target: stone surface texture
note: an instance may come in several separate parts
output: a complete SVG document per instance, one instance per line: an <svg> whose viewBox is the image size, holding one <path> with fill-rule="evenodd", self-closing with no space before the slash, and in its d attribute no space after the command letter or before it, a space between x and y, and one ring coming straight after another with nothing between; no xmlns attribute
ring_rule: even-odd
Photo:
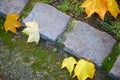
<svg viewBox="0 0 120 80"><path fill-rule="evenodd" d="M68 35L65 42L64 43L65 47L65 51L66 51L74 55L79 58L84 58L89 59L95 63L100 67L102 63L102 62L106 56L110 53L113 46L116 42L116 40L112 38L113 37L108 34L104 32L98 30L85 23L78 21L73 30Z"/></svg>
<svg viewBox="0 0 120 80"><path fill-rule="evenodd" d="M120 55L119 55L113 67L109 73L111 77L112 75L115 79L120 80Z"/></svg>
<svg viewBox="0 0 120 80"><path fill-rule="evenodd" d="M55 8L49 5L42 3L37 3L34 7L32 11L30 13L23 21L24 23L27 22L35 20L35 21L39 23L39 31L41 35L42 38L47 39L53 41L55 41L60 34L65 30L68 23L71 19L71 17L61 12Z"/></svg>
<svg viewBox="0 0 120 80"><path fill-rule="evenodd" d="M24 7L28 2L30 0L0 0L0 13L4 14L5 15L9 13L20 13Z"/></svg>

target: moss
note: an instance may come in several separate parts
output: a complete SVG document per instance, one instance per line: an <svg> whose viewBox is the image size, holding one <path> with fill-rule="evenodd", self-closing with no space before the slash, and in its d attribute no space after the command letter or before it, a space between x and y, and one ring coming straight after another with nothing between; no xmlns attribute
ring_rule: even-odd
<svg viewBox="0 0 120 80"><path fill-rule="evenodd" d="M73 17L77 18L80 17L81 13L85 12L84 11L82 7L81 8L81 3L84 1L74 0L69 1L71 0L65 0L60 4L56 6L56 7L63 12L67 13L68 14Z"/></svg>
<svg viewBox="0 0 120 80"><path fill-rule="evenodd" d="M50 3L54 0L40 0L44 3Z"/></svg>
<svg viewBox="0 0 120 80"><path fill-rule="evenodd" d="M31 59L31 57L35 59L34 60L32 64L31 63L31 68L35 71L37 71L41 73L46 73L48 74L44 76L46 80L47 79L50 79L50 77L54 78L56 80L64 80L62 79L66 78L66 80L69 80L67 79L71 80L71 77L70 77L68 72L66 70L64 71L65 70L60 70L61 66L61 65L63 58L61 55L53 53L54 52L49 52L49 51L45 49L40 47L41 46L37 46L33 44L30 46L31 50L27 51L26 49L22 55L23 57L23 55L25 56L29 56Z"/></svg>
<svg viewBox="0 0 120 80"><path fill-rule="evenodd" d="M113 66L116 60L118 55L120 55L120 43L119 43L115 45L112 50L108 57L106 57L102 64L102 69L108 72L110 71L110 70Z"/></svg>
<svg viewBox="0 0 120 80"><path fill-rule="evenodd" d="M60 69L61 68L61 64L64 57L58 54L51 52L46 49L41 47L42 46L37 45L34 43L27 43L26 40L26 36L22 35L22 33L18 34L14 34L10 32L8 32L6 33L3 28L4 19L0 18L0 27L1 25L0 32L1 32L0 37L2 40L4 44L5 45L6 45L9 51L9 52L13 52L16 54L13 54L18 56L14 57L15 58L16 58L20 57L23 61L23 63L31 63L31 68L35 73L36 71L42 73L46 72L47 74L45 78L44 76L44 80L52 78L52 80L71 80L71 78L69 74L65 69L65 71ZM11 61L10 59L12 59L13 57L8 54L9 56L8 55L8 60Z"/></svg>
<svg viewBox="0 0 120 80"><path fill-rule="evenodd" d="M11 40L14 36L15 35L10 32L5 32L3 24L4 23L4 19L0 17L0 28L1 26L0 30L1 34L0 32L0 36L4 42L8 45L9 45L10 49L11 48L16 45L12 44L11 45ZM9 35L8 36L8 34L9 34Z"/></svg>
<svg viewBox="0 0 120 80"><path fill-rule="evenodd" d="M53 64L53 66L57 66L59 65L54 65L56 62L57 61L61 63L62 57L60 57L60 55L57 55L53 53L49 53L51 52L44 50L46 49L38 50L40 49L35 49L33 52L33 56L37 58L36 59L34 63L33 63L31 67L32 67L32 69L40 71L38 70L42 68L47 69L48 66L49 68L49 65ZM59 60L57 57L56 59L56 56L59 56ZM58 68L60 69L60 65Z"/></svg>
<svg viewBox="0 0 120 80"><path fill-rule="evenodd" d="M62 44L66 39L67 35L72 31L74 27L77 22L76 20L72 19L71 19L67 25L67 26L65 30L59 37L56 41L57 43L57 47L59 48L63 48L65 46Z"/></svg>
<svg viewBox="0 0 120 80"><path fill-rule="evenodd" d="M20 20L24 19L23 18L27 17L27 16L33 8L34 6L38 1L39 0L30 0L26 6L24 8L20 14L21 14L21 16Z"/></svg>
<svg viewBox="0 0 120 80"><path fill-rule="evenodd" d="M26 63L30 63L30 58L26 56L25 58L24 56L24 62Z"/></svg>

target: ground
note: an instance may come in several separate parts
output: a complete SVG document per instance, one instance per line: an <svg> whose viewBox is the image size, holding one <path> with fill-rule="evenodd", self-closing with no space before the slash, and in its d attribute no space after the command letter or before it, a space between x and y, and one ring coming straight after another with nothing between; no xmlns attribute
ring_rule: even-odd
<svg viewBox="0 0 120 80"><path fill-rule="evenodd" d="M0 27L1 25L0 32L1 32L0 37L0 54L1 52L0 59L0 76L5 80L34 80L72 80L67 70L65 69L61 70L61 65L62 61L65 57L70 56L70 55L64 52L60 49L57 49L58 46L57 46L48 42L43 41L45 40L40 40L39 45L37 45L34 43L26 43L26 40L27 36L19 32L18 33L17 35L13 34L10 32L8 32L6 33L3 28L4 19L2 18L0 18ZM94 27L99 28L97 29L103 30L109 33L118 41L120 40L120 34L118 33L120 29L118 26L120 25L114 26L116 24L116 23L119 24L119 22L120 19L119 15L117 19L114 19L109 13L109 11L107 14L104 21L101 20L97 14L95 14L91 17L86 19L86 15L83 8L80 7L81 3L85 0L43 0L41 1L47 3L55 7L65 13L69 15L78 20L80 20L86 22ZM32 1L28 3L28 4L21 13L21 17L20 20L21 20L26 16L27 16L32 9L36 2L40 1L41 0L29 0ZM107 73L102 71L103 70L97 70L94 80L113 80L108 77ZM105 64L105 68L112 64L109 61L106 67L106 65ZM119 53L118 54L113 57L115 57L114 60L115 62L116 57ZM104 69L109 71L108 67L107 69ZM112 26L114 27L110 28L110 26ZM110 55L111 57L114 55ZM77 80L75 79L73 79L73 80Z"/></svg>
<svg viewBox="0 0 120 80"><path fill-rule="evenodd" d="M60 53L64 55L62 55L55 53L52 51L47 51L49 50L53 50L52 44L50 48L49 43L49 41L46 45L44 41L41 41L39 44L41 45L37 45L34 43L28 44L30 43L26 43L26 36L19 34L15 35L9 32L7 33L3 32L5 31L0 30L1 31L0 46L0 54L1 52L0 59L0 73L4 80L34 80L49 80L47 79L56 80L60 80L67 79L65 80L71 79L67 71L65 70L61 70L61 64L63 59L67 54ZM2 22L1 24L3 24Z"/></svg>
<svg viewBox="0 0 120 80"><path fill-rule="evenodd" d="M60 49L55 49L58 47L53 44L48 43L50 42L46 42L43 40L41 40L38 45L34 43L26 43L26 40L27 36L19 32L18 31L17 35L10 33L12 32L8 32L6 33L1 27L0 32L1 32L0 36L0 54L1 52L0 59L0 75L3 79L4 80L40 80L64 80L76 80L75 78L73 79L70 76L67 70L66 69L62 69L61 71L61 65L64 58L70 56L70 55L64 52ZM95 80L103 80L105 79L110 80L110 78L106 75L108 74L100 70L97 70L95 77ZM0 18L0 23L3 28L3 20L4 19Z"/></svg>

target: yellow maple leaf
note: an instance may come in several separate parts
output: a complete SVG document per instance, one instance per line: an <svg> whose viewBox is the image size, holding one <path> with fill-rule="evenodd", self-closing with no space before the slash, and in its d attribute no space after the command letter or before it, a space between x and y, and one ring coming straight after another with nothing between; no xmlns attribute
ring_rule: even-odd
<svg viewBox="0 0 120 80"><path fill-rule="evenodd" d="M77 76L78 80L86 80L88 77L92 79L94 77L95 69L96 71L95 66L94 64L83 59L82 59L80 60L79 60L74 70L74 74L75 73L73 77Z"/></svg>
<svg viewBox="0 0 120 80"><path fill-rule="evenodd" d="M40 39L40 35L38 29L38 23L35 21L31 22L27 22L25 23L26 27L22 32L28 34L29 36L29 37L27 41L28 42L34 42L38 43L39 39Z"/></svg>
<svg viewBox="0 0 120 80"><path fill-rule="evenodd" d="M7 32L9 30L14 33L16 33L16 28L18 28L22 26L22 24L18 21L17 20L19 19L20 15L18 14L8 14L6 18L6 20L4 24L5 30Z"/></svg>
<svg viewBox="0 0 120 80"><path fill-rule="evenodd" d="M82 5L82 7L84 7L87 14L87 17L90 17L95 11L98 15L99 13L99 15L103 20L104 18L104 16L106 12L108 9L107 1L105 0L86 0Z"/></svg>
<svg viewBox="0 0 120 80"><path fill-rule="evenodd" d="M113 15L115 19L120 12L120 10L119 10L117 2L114 0L108 0L108 9L112 15L112 17Z"/></svg>
<svg viewBox="0 0 120 80"><path fill-rule="evenodd" d="M66 67L70 73L70 76L74 68L74 65L78 62L72 57L68 57L70 58L65 58L62 63L62 68Z"/></svg>
<svg viewBox="0 0 120 80"><path fill-rule="evenodd" d="M90 17L93 13L97 13L100 17L102 19L104 19L105 14L107 11L111 11L109 12L113 15L112 16L116 18L116 17L120 12L120 10L119 10L117 2L114 0L86 0L82 5L82 7L84 7L87 14L87 17Z"/></svg>

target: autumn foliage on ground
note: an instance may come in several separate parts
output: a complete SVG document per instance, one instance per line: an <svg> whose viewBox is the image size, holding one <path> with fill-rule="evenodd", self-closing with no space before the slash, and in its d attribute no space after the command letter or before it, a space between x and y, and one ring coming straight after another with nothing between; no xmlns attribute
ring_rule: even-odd
<svg viewBox="0 0 120 80"><path fill-rule="evenodd" d="M118 2L117 4L116 0L85 0L81 6L86 9L85 10L85 11L87 15L87 17L90 17L92 14L97 13L100 17L103 21L105 16L105 15L108 10L114 18L118 18L117 17L120 12L119 8L118 7ZM95 70L95 66L92 62L82 59L81 58L78 62L72 57L68 58L66 58L64 59L62 64L62 68L66 67L70 73L71 76L73 72L74 73L73 77L77 76L78 80L86 80L88 77L92 79L94 76L95 72L96 68ZM40 38L40 35L38 29L39 24L35 21L25 22L26 27L22 32L28 35L29 36L27 42L34 42L38 43ZM18 28L22 27L22 23L18 21L18 20L20 16L19 14L9 14L6 16L6 20L4 24L4 28L6 32L9 31L14 32L12 33L17 33L16 27L17 28ZM0 78L0 80L2 80L2 78Z"/></svg>
<svg viewBox="0 0 120 80"><path fill-rule="evenodd" d="M85 1L82 5L82 7L84 7L87 14L87 17L90 17L93 13L97 13L100 17L100 18L104 20L104 18L105 14L108 10L114 18L117 18L117 16L120 12L119 7L118 9L118 5L116 1L117 0L85 0Z"/></svg>
<svg viewBox="0 0 120 80"><path fill-rule="evenodd" d="M16 28L18 28L22 26L21 22L17 21L19 19L20 15L18 14L9 14L6 16L6 20L4 24L5 31L7 32L8 30L14 33L16 33Z"/></svg>
<svg viewBox="0 0 120 80"><path fill-rule="evenodd" d="M77 79L80 80L87 80L85 79L89 78L93 79L96 69L95 70L95 65L91 62L84 59L80 59L78 62L72 57L68 57L70 58L66 58L63 60L62 67L63 69L65 66L70 73L71 76L73 71L74 71L74 73L73 77L77 76Z"/></svg>
<svg viewBox="0 0 120 80"><path fill-rule="evenodd" d="M39 26L37 22L33 21L29 22L27 22L25 23L26 27L22 32L28 35L29 35L27 42L34 42L38 43L40 38L40 35L38 30L38 26ZM22 27L22 23L18 21L18 20L20 16L19 14L8 14L6 17L6 21L4 23L4 27L6 32L9 31L14 32L12 33L17 33L16 27L17 28L18 28Z"/></svg>

